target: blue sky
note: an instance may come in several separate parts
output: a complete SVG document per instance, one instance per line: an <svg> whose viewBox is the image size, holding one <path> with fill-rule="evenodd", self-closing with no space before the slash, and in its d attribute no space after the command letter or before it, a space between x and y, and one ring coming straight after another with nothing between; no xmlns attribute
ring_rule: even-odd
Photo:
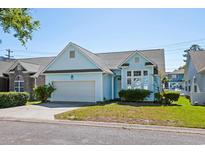
<svg viewBox="0 0 205 154"><path fill-rule="evenodd" d="M163 48L165 49L166 63L166 67L167 71L173 70L183 64L183 50L189 47L194 43L200 44L203 47L205 47L205 20L203 20L205 16L205 9L32 9L32 15L41 22L41 28L33 34L33 40L28 42L25 49L12 35L4 34L0 29L0 37L2 40L2 44L0 44L0 56L3 56L6 52L2 49L10 49L14 51L13 56L17 58L28 57L47 56L56 55L71 41L78 44L87 49L93 52L110 52L127 50L142 49Z"/></svg>

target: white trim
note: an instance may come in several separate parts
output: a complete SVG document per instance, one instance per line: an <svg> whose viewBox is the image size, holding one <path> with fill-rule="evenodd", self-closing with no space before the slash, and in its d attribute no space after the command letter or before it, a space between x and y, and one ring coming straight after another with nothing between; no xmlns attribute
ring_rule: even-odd
<svg viewBox="0 0 205 154"><path fill-rule="evenodd" d="M138 54L144 58L148 61L152 63L154 64L152 65L156 65L156 63L151 60L143 55L140 51L136 50L136 51L129 55L125 60L121 62L118 66L119 67L124 63L127 61L136 54Z"/></svg>
<svg viewBox="0 0 205 154"><path fill-rule="evenodd" d="M102 74L102 72L74 72L72 73L42 73L45 75L52 75L65 74L69 74L67 75L72 74L97 74L95 73L99 74L97 73Z"/></svg>
<svg viewBox="0 0 205 154"><path fill-rule="evenodd" d="M131 87L134 82L134 78L139 78L141 81L141 88L144 89L144 79L147 78L148 80L148 90L149 88L150 83L151 85L149 78L151 75L151 74L148 69L137 69L139 70L135 69L127 69L126 72L126 90L128 88L127 79L131 79ZM134 71L141 71L141 75L139 76L134 76ZM148 75L146 76L144 76L143 72L146 71L148 72ZM127 72L130 71L131 71L131 76L127 76Z"/></svg>
<svg viewBox="0 0 205 154"><path fill-rule="evenodd" d="M114 76L112 74L112 99L114 99Z"/></svg>
<svg viewBox="0 0 205 154"><path fill-rule="evenodd" d="M53 85L54 82L94 82L94 101L92 102L96 102L96 81L94 80L55 80L51 81ZM52 94L51 101L53 101L53 96ZM77 101L71 101L74 102L79 102Z"/></svg>
<svg viewBox="0 0 205 154"><path fill-rule="evenodd" d="M103 78L103 74L102 72L101 79L101 85L102 83L101 88L102 86L101 93L101 101L104 101L104 89Z"/></svg>
<svg viewBox="0 0 205 154"><path fill-rule="evenodd" d="M80 48L71 42L69 42L67 46L66 44L66 46L52 61L38 74L40 74L47 70L50 66L51 65L55 62L57 58L61 56L66 50L67 49L71 46L73 46L73 47L78 49L81 54L82 54L91 62L103 71L107 73L110 73L108 72L107 72L103 69L96 63L95 62L94 60L93 60L83 52L79 49ZM87 52L89 52L88 50ZM111 70L110 72L112 72Z"/></svg>

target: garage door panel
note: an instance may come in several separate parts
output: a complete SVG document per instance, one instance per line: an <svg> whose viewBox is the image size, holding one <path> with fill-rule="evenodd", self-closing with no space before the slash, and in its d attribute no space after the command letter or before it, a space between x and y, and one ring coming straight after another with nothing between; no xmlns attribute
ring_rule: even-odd
<svg viewBox="0 0 205 154"><path fill-rule="evenodd" d="M52 100L55 101L67 101L84 102L95 102L95 82L93 81L54 81L54 86L56 89L57 90L53 93Z"/></svg>

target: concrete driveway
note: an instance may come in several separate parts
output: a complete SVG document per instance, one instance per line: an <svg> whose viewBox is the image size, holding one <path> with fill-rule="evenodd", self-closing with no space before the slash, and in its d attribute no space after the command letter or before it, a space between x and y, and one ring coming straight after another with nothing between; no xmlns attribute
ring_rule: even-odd
<svg viewBox="0 0 205 154"><path fill-rule="evenodd" d="M72 102L66 103L68 102L53 102L51 103L46 103L35 105L22 106L9 108L4 109L0 109L0 118L17 118L30 119L49 120L54 120L54 115L60 113L67 111L76 109L83 106L90 104L88 103L84 103Z"/></svg>

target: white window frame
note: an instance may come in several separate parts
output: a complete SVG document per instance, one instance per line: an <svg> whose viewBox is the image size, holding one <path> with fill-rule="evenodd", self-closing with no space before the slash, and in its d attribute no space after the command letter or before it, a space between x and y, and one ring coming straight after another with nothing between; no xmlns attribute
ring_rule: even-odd
<svg viewBox="0 0 205 154"><path fill-rule="evenodd" d="M127 70L126 75L126 83L127 89L149 89L149 70L145 69L141 70ZM139 79L140 79L141 85L139 87L135 87L136 81L134 80ZM139 76L134 76L134 71L141 71L141 75ZM144 73L142 72L146 71L148 72L147 76L144 76ZM128 79L131 79L131 84L127 85L129 84L127 83ZM131 71L129 72L131 72L131 76L127 76L127 72ZM145 79L146 77L147 83L145 86L144 84L145 80L144 82Z"/></svg>
<svg viewBox="0 0 205 154"><path fill-rule="evenodd" d="M14 91L17 92L24 92L24 82L23 77L20 75L19 75L15 78L22 78L19 80L20 79L15 79L14 84ZM21 90L22 88L23 90ZM16 87L16 85L17 85L17 86Z"/></svg>

